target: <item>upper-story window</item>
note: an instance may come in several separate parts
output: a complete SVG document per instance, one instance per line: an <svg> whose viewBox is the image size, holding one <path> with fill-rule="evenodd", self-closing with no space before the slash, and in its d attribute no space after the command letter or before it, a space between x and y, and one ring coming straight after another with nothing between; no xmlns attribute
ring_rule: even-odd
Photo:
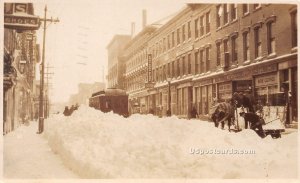
<svg viewBox="0 0 300 183"><path fill-rule="evenodd" d="M218 5L217 7L216 18L217 23L216 21L217 27L217 28L221 26L221 22L222 12L223 11L221 5Z"/></svg>
<svg viewBox="0 0 300 183"><path fill-rule="evenodd" d="M187 64L188 68L188 72L187 70L188 74L191 74L191 54L188 54L188 64L187 62L188 66Z"/></svg>
<svg viewBox="0 0 300 183"><path fill-rule="evenodd" d="M224 9L223 7L224 11L224 24L227 24L229 21L229 13L228 4L225 4L223 5Z"/></svg>
<svg viewBox="0 0 300 183"><path fill-rule="evenodd" d="M174 68L175 61L173 61L172 64L171 75L172 73L172 78L175 77L175 66Z"/></svg>
<svg viewBox="0 0 300 183"><path fill-rule="evenodd" d="M181 69L180 64L180 59L181 58L177 59L177 74L176 75L177 77L180 76L180 67Z"/></svg>
<svg viewBox="0 0 300 183"><path fill-rule="evenodd" d="M163 51L166 51L166 38L163 38Z"/></svg>
<svg viewBox="0 0 300 183"><path fill-rule="evenodd" d="M238 55L237 48L238 48L237 41L237 36L232 36L231 39L231 53L232 57L230 58L232 58L232 62L236 62L237 60L237 53Z"/></svg>
<svg viewBox="0 0 300 183"><path fill-rule="evenodd" d="M208 47L210 46L206 47L206 71L207 73L210 69L210 47Z"/></svg>
<svg viewBox="0 0 300 183"><path fill-rule="evenodd" d="M175 32L172 32L172 47L176 46L175 45Z"/></svg>
<svg viewBox="0 0 300 183"><path fill-rule="evenodd" d="M247 31L243 33L243 57L244 61L250 60L250 56L249 41L249 32Z"/></svg>
<svg viewBox="0 0 300 183"><path fill-rule="evenodd" d="M217 66L219 66L221 61L221 42L217 42L216 45L217 54L216 52L217 61Z"/></svg>
<svg viewBox="0 0 300 183"><path fill-rule="evenodd" d="M183 56L182 59L182 74L180 75L185 75L186 73L186 63L185 56Z"/></svg>
<svg viewBox="0 0 300 183"><path fill-rule="evenodd" d="M177 32L177 45L181 44L180 43L180 29L178 27Z"/></svg>
<svg viewBox="0 0 300 183"><path fill-rule="evenodd" d="M292 47L296 47L297 45L297 11L295 10L296 11L292 11L291 14L291 31L292 43Z"/></svg>
<svg viewBox="0 0 300 183"><path fill-rule="evenodd" d="M170 63L168 63L167 66L167 77L170 78L171 78L171 74L170 76L171 73L170 71L171 67L170 69Z"/></svg>
<svg viewBox="0 0 300 183"><path fill-rule="evenodd" d="M183 25L182 28L182 42L184 42L186 38L186 36L185 33L186 35L185 30L185 25Z"/></svg>
<svg viewBox="0 0 300 183"><path fill-rule="evenodd" d="M209 33L210 31L210 12L206 13L206 17L205 15L206 19L206 33Z"/></svg>
<svg viewBox="0 0 300 183"><path fill-rule="evenodd" d="M195 52L195 73L196 75L199 71L199 52L197 52L199 51Z"/></svg>
<svg viewBox="0 0 300 183"><path fill-rule="evenodd" d="M188 24L188 39L192 38L191 37L191 21L189 21Z"/></svg>
<svg viewBox="0 0 300 183"><path fill-rule="evenodd" d="M198 20L199 21L198 17L197 20L196 18L194 22L195 24L195 38L198 38L199 34L199 30L198 25L199 27L198 22L199 24Z"/></svg>
<svg viewBox="0 0 300 183"><path fill-rule="evenodd" d="M231 4L231 20L233 20L237 19L237 4Z"/></svg>
<svg viewBox="0 0 300 183"><path fill-rule="evenodd" d="M204 71L204 51L202 48L200 51L200 73L203 73Z"/></svg>
<svg viewBox="0 0 300 183"><path fill-rule="evenodd" d="M261 28L258 26L254 28L254 33L255 49L255 58L257 58L261 56L262 52L262 48L261 35Z"/></svg>
<svg viewBox="0 0 300 183"><path fill-rule="evenodd" d="M276 53L275 52L275 37L273 31L274 33L274 23L275 25L274 21L271 21L267 22L267 40L268 54Z"/></svg>
<svg viewBox="0 0 300 183"><path fill-rule="evenodd" d="M170 47L170 35L168 35L167 38L167 48L169 51Z"/></svg>
<svg viewBox="0 0 300 183"><path fill-rule="evenodd" d="M200 36L203 36L204 34L204 16L201 16L200 19Z"/></svg>
<svg viewBox="0 0 300 183"><path fill-rule="evenodd" d="M249 13L249 4L243 4L243 15L245 15Z"/></svg>

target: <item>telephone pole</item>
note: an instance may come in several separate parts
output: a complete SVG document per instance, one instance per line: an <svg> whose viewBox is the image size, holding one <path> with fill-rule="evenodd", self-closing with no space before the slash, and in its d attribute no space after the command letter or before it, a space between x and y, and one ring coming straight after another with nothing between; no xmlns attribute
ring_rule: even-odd
<svg viewBox="0 0 300 183"><path fill-rule="evenodd" d="M57 19L55 20L51 18L52 19L47 19L47 6L45 6L44 12L44 16L43 20L41 17L40 22L43 22L44 25L43 30L43 44L42 57L40 82L40 88L39 105L39 119L38 132L36 133L41 134L44 130L44 73L45 55L45 51L46 33L46 23L48 22L52 23L53 22L55 23L60 21Z"/></svg>
<svg viewBox="0 0 300 183"><path fill-rule="evenodd" d="M45 118L48 118L49 117L49 113L50 107L49 109L50 104L48 103L50 103L49 96L49 92L50 88L49 87L49 79L53 79L50 77L55 74L53 72L49 72L49 70L50 68L54 68L55 67L50 67L49 64L48 62L46 69L47 69L46 73L44 73L46 76L47 82L46 80L47 85L45 95L46 93L45 100L46 102L44 112L45 110Z"/></svg>

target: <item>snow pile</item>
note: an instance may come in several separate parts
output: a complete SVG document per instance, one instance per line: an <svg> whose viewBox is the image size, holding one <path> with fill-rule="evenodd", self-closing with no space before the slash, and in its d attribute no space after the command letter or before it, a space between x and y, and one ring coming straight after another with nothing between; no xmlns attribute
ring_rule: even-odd
<svg viewBox="0 0 300 183"><path fill-rule="evenodd" d="M213 124L204 121L179 119L175 116L167 118L160 118L150 115L136 115L126 118L110 113L105 114L92 108L81 106L72 116L66 117L60 114L48 119L45 124L45 135L54 151L60 154L67 166L84 178L295 178L297 174L297 133L293 133L274 140L269 136L262 140L253 130L244 130L239 133L230 133L226 130L214 128Z"/></svg>

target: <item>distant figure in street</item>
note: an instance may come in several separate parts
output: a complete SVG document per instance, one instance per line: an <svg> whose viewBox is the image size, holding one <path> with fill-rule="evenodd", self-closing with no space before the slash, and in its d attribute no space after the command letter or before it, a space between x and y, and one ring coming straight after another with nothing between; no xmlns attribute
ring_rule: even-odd
<svg viewBox="0 0 300 183"><path fill-rule="evenodd" d="M77 102L74 108L74 110L76 110L80 107L79 106Z"/></svg>
<svg viewBox="0 0 300 183"><path fill-rule="evenodd" d="M76 106L72 105L69 111L69 115L72 115L73 111L74 113L75 108L75 107Z"/></svg>
<svg viewBox="0 0 300 183"><path fill-rule="evenodd" d="M68 107L69 106L65 106L64 112L62 113L66 116L69 116L70 115L70 111Z"/></svg>
<svg viewBox="0 0 300 183"><path fill-rule="evenodd" d="M255 132L257 128L258 130L257 132L259 136L264 137L265 137L265 135L262 127L263 123L261 122L263 122L257 114L249 112L250 113L241 112L240 115L241 116L245 119L245 127L247 130L248 126L248 121L250 124L250 129L254 130Z"/></svg>
<svg viewBox="0 0 300 183"><path fill-rule="evenodd" d="M154 115L154 110L151 108L150 107L149 113L153 115Z"/></svg>
<svg viewBox="0 0 300 183"><path fill-rule="evenodd" d="M191 115L191 119L199 117L199 116L195 107L194 105L193 107L190 114Z"/></svg>

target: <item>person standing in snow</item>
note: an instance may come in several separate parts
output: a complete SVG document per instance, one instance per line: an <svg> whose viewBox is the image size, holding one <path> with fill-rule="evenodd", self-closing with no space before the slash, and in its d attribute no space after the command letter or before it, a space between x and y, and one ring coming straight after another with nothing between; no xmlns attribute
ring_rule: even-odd
<svg viewBox="0 0 300 183"><path fill-rule="evenodd" d="M70 112L68 106L65 106L64 112L62 113L66 116L69 116L70 114Z"/></svg>
<svg viewBox="0 0 300 183"><path fill-rule="evenodd" d="M250 129L254 130L255 132L257 128L258 130L257 132L259 136L264 137L265 137L265 134L262 127L263 124L262 121L258 115L254 113L248 112L249 113L241 112L240 115L241 116L245 119L245 127L247 130L248 126L248 121L250 124Z"/></svg>
<svg viewBox="0 0 300 183"><path fill-rule="evenodd" d="M190 113L191 117L191 119L199 117L199 116L195 107L194 105Z"/></svg>

